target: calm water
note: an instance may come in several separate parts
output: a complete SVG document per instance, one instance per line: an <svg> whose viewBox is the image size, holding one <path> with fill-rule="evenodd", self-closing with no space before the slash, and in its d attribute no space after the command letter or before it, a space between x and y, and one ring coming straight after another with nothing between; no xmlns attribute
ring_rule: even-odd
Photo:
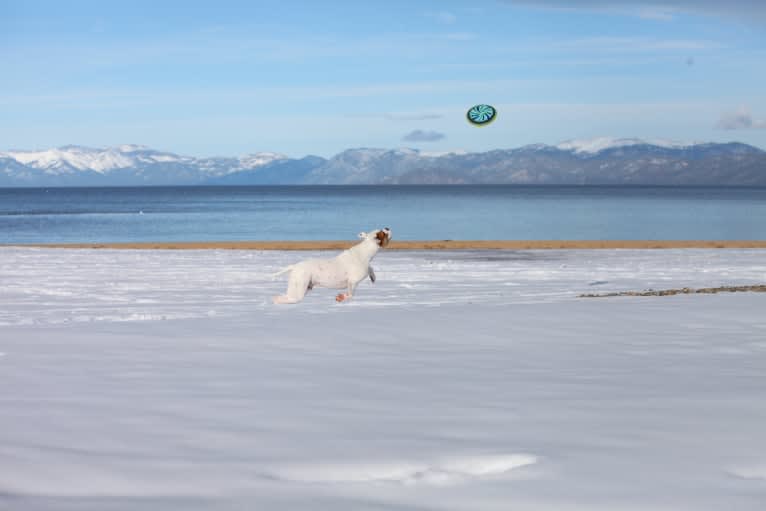
<svg viewBox="0 0 766 511"><path fill-rule="evenodd" d="M293 240L354 239L357 232L390 225L397 240L430 239L766 239L766 188L572 187L476 186L432 186L404 187L358 186L324 186L320 187L192 187L0 189L0 243L220 240Z"/></svg>

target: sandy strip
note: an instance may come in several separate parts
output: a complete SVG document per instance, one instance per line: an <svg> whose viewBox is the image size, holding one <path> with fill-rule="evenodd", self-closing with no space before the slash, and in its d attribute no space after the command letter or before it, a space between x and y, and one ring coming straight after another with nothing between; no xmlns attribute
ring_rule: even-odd
<svg viewBox="0 0 766 511"><path fill-rule="evenodd" d="M671 296L679 294L715 294L725 292L766 292L766 285L760 284L745 286L727 286L695 289L686 287L682 288L660 290L630 291L617 292L598 294L580 294L579 297L584 298L619 297L620 296Z"/></svg>
<svg viewBox="0 0 766 511"><path fill-rule="evenodd" d="M766 240L436 240L432 241L392 241L387 248L391 250L436 250L499 249L525 250L534 249L662 249L695 248L766 248ZM137 242L113 243L38 244L14 245L19 246L58 248L153 249L226 249L249 250L343 250L357 243L353 241L218 241L216 242Z"/></svg>

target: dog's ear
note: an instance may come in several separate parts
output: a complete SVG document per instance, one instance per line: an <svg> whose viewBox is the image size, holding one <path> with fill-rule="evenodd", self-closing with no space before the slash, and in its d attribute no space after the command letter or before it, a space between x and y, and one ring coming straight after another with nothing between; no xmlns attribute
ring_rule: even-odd
<svg viewBox="0 0 766 511"><path fill-rule="evenodd" d="M366 239L368 235L364 232L360 232L358 235L359 238L362 239Z"/></svg>

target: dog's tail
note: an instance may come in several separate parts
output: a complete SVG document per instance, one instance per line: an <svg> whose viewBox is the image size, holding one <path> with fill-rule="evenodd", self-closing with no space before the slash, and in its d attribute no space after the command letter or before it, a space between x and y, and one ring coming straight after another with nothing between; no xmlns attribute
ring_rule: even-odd
<svg viewBox="0 0 766 511"><path fill-rule="evenodd" d="M273 279L279 276L292 270L294 266L295 265L290 265L279 271L271 275L272 279Z"/></svg>

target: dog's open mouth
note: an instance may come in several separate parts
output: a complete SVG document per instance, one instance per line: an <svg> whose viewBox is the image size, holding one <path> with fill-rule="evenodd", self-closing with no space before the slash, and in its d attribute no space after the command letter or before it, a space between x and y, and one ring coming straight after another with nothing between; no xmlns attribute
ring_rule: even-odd
<svg viewBox="0 0 766 511"><path fill-rule="evenodd" d="M377 241L380 247L385 247L389 244L391 237L391 231L387 226L386 228L379 230L376 236Z"/></svg>

